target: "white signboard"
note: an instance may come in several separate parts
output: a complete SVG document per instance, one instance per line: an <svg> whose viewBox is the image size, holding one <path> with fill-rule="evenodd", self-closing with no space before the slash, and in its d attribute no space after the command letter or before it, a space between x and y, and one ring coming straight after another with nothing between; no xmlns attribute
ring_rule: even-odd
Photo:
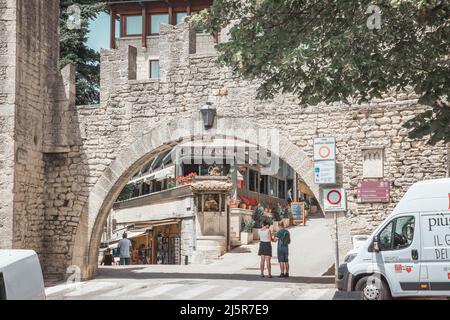
<svg viewBox="0 0 450 320"><path fill-rule="evenodd" d="M334 136L329 138L315 138L314 141L314 161L331 160L335 160L335 140Z"/></svg>
<svg viewBox="0 0 450 320"><path fill-rule="evenodd" d="M335 184L336 182L336 162L333 160L329 160L327 161L318 161L314 162L314 179L316 184Z"/></svg>
<svg viewBox="0 0 450 320"><path fill-rule="evenodd" d="M327 212L347 211L347 207L346 194L345 189L341 188L335 188L333 189L324 189L323 191L324 207L324 211Z"/></svg>

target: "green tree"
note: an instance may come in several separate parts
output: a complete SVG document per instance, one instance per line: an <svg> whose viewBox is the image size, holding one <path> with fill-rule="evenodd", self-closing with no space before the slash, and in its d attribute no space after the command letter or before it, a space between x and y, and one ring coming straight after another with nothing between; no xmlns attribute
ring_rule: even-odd
<svg viewBox="0 0 450 320"><path fill-rule="evenodd" d="M215 34L229 25L229 41L218 45L220 54L219 61L228 66L238 75L246 79L258 79L260 83L257 94L257 98L268 99L279 93L291 93L298 96L302 105L315 105L321 102L362 102L381 97L383 93L413 91L421 104L432 107L428 111L408 121L404 126L410 129L410 138L429 136L429 143L434 144L439 141L450 142L450 108L449 104L450 84L450 1L446 0L274 0L216 0L213 5L196 16L194 22L200 24L208 31Z"/></svg>
<svg viewBox="0 0 450 320"><path fill-rule="evenodd" d="M94 50L87 47L87 38L89 31L89 24L90 20L95 18L99 13L105 9L105 4L96 0L61 0L60 5L61 12L60 17L60 64L61 68L70 63L74 64L76 68L76 104L78 105L99 103L100 63L100 54ZM80 15L78 18L78 13L76 7L71 6L76 5L80 10Z"/></svg>

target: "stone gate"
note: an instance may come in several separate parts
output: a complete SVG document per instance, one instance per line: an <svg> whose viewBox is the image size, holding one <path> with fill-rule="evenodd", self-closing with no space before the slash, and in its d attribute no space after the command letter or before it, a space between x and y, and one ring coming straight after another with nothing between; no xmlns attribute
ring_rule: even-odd
<svg viewBox="0 0 450 320"><path fill-rule="evenodd" d="M424 109L411 94L387 95L382 99L361 105L334 105L299 106L297 97L282 95L268 101L255 100L256 84L236 79L231 72L215 63L216 51L197 51L195 32L186 24L162 27L159 40L161 78L157 80L137 80L143 48L120 44L116 50L101 50L101 104L88 106L75 106L75 69L70 65L60 72L58 68L58 30L59 0L0 0L0 171L0 248L29 248L38 251L46 275L64 275L69 265L81 266L84 278L92 276L97 268L97 255L101 231L115 199L134 172L157 153L195 135L180 133L179 128L190 129L201 126L199 110L207 101L217 109L217 121L212 129L204 132L205 136L227 135L230 128L235 128L233 138L259 143L248 136L240 136L240 128L257 129L276 128L280 133L279 157L292 166L320 200L320 189L313 181L312 149L314 136L335 136L337 144L338 178L340 184L348 190L349 211L342 219L340 241L343 248L348 247L350 236L373 229L389 212L412 183L422 179L445 177L448 171L448 150L442 143L430 148L424 140L411 141L401 124ZM391 202L387 204L357 204L356 188L363 176L363 148L376 147L384 150L384 179L391 181Z"/></svg>

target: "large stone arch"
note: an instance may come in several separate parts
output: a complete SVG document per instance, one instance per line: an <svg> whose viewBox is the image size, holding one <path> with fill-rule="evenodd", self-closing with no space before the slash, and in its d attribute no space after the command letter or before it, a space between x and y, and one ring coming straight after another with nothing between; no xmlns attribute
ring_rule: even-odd
<svg viewBox="0 0 450 320"><path fill-rule="evenodd" d="M218 118L213 129L204 130L202 121L197 118L182 118L161 123L156 127L138 137L131 145L119 152L116 158L104 171L89 193L87 205L81 217L74 246L72 264L80 266L83 278L90 278L95 274L98 264L98 250L103 227L114 203L119 194L135 172L143 165L158 153L173 147L186 139L221 136L245 141L257 145L261 144L256 137L256 131L269 129L260 127L254 123L237 118ZM303 151L280 132L279 137L278 152L271 149L280 158L293 168L311 189L317 199L321 199L319 186L314 183L314 168L312 159ZM255 135L249 134L254 131Z"/></svg>

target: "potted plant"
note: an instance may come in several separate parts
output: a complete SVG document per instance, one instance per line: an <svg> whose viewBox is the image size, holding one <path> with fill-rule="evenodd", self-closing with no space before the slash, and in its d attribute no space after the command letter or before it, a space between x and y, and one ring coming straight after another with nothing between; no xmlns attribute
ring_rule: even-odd
<svg viewBox="0 0 450 320"><path fill-rule="evenodd" d="M252 215L252 218L254 222L253 233L253 239L255 240L259 240L259 230L262 226L264 218L264 208L261 204L257 206Z"/></svg>
<svg viewBox="0 0 450 320"><path fill-rule="evenodd" d="M240 236L241 244L246 245L252 242L253 240L253 227L255 226L255 222L252 220L244 220L242 224L242 230Z"/></svg>
<svg viewBox="0 0 450 320"><path fill-rule="evenodd" d="M278 224L281 220L281 216L282 210L280 204L277 202L272 211L273 225L274 230L277 231L278 229Z"/></svg>
<svg viewBox="0 0 450 320"><path fill-rule="evenodd" d="M247 202L245 197L241 197L240 199L240 203L239 207L242 209L246 209L247 207Z"/></svg>
<svg viewBox="0 0 450 320"><path fill-rule="evenodd" d="M290 208L286 206L282 206L281 214L281 218L284 223L284 224L287 228L290 224L290 218L291 214L290 212Z"/></svg>

